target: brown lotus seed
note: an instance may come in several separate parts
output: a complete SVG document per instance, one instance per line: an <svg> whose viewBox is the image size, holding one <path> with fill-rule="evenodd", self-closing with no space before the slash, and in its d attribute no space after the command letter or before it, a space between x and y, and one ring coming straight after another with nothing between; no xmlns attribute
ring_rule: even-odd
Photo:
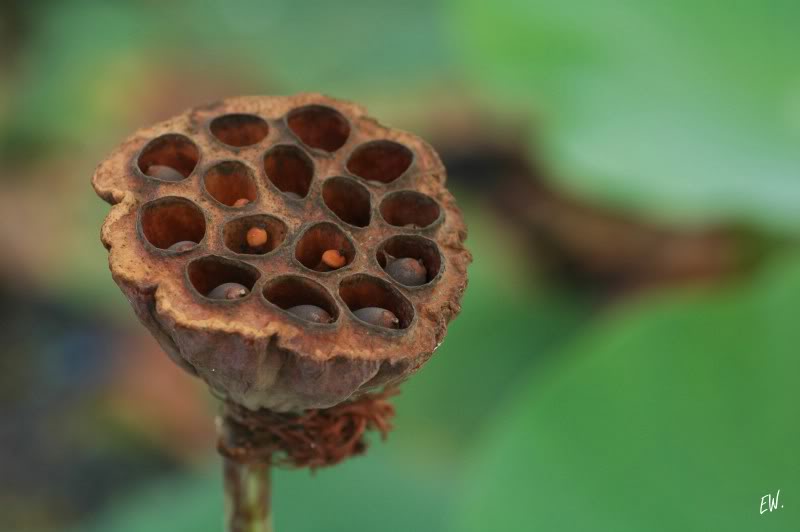
<svg viewBox="0 0 800 532"><path fill-rule="evenodd" d="M399 320L395 314L388 310L377 307L365 307L352 312L356 317L365 322L371 324L391 329L399 329Z"/></svg>
<svg viewBox="0 0 800 532"><path fill-rule="evenodd" d="M183 180L186 177L178 171L171 167L163 165L150 165L147 170L147 175L164 181L175 182Z"/></svg>
<svg viewBox="0 0 800 532"><path fill-rule="evenodd" d="M252 227L247 231L246 238L247 244L252 248L258 248L263 246L267 243L268 239L268 234L266 230L262 228L258 227Z"/></svg>
<svg viewBox="0 0 800 532"><path fill-rule="evenodd" d="M232 206L235 207L241 207L245 206L251 202L246 198L240 198L235 201Z"/></svg>
<svg viewBox="0 0 800 532"><path fill-rule="evenodd" d="M342 267L346 264L346 258L340 251L333 249L329 249L322 254L321 261L324 265L331 269L338 269Z"/></svg>
<svg viewBox="0 0 800 532"><path fill-rule="evenodd" d="M408 286L419 286L427 283L427 272L421 259L407 258L409 257L396 259L387 256L388 263L385 269L388 274L399 283Z"/></svg>
<svg viewBox="0 0 800 532"><path fill-rule="evenodd" d="M302 305L297 305L286 310L288 312L300 318L310 322L327 324L333 322L331 315L323 309L315 305L304 304Z"/></svg>
<svg viewBox="0 0 800 532"><path fill-rule="evenodd" d="M184 240L186 241L180 241L173 244L167 248L170 251L174 251L179 252L186 251L192 248L198 244L193 241Z"/></svg>
<svg viewBox="0 0 800 532"><path fill-rule="evenodd" d="M206 296L213 299L229 299L227 300L238 299L244 297L249 293L249 290L244 286L238 283L230 282L221 284L212 290Z"/></svg>

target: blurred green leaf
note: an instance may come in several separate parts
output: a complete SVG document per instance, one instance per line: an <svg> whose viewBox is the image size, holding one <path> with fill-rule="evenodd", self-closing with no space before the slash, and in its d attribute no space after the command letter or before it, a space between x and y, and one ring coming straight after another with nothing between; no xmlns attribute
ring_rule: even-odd
<svg viewBox="0 0 800 532"><path fill-rule="evenodd" d="M19 60L22 67L13 81L15 85L7 123L0 126L0 154L15 162L30 162L48 155L56 145L68 149L73 157L84 156L83 148L96 142L97 135L107 134L110 126L117 124L120 117L134 111L125 108L125 99L130 96L130 87L142 82L141 77L145 69L147 40L153 31L144 12L130 5L83 1L72 4L54 4L36 14L37 25Z"/></svg>
<svg viewBox="0 0 800 532"><path fill-rule="evenodd" d="M15 76L7 123L0 125L0 155L19 163L58 147L72 149L109 145L103 139L124 134L130 122L141 126L143 108L157 96L172 102L174 113L199 102L193 101L193 85L204 82L206 91L231 90L229 83L240 90L243 83L254 93L326 92L377 106L372 112L386 111L388 94L408 93L446 75L452 62L444 40L441 3L417 0L401 3L350 2L299 6L287 0L195 3L179 1L162 4L131 4L84 0L68 4L54 4L36 14L37 24L19 62L23 66ZM175 84L186 77L186 87Z"/></svg>
<svg viewBox="0 0 800 532"><path fill-rule="evenodd" d="M727 217L796 233L800 219L800 64L797 60L799 3L782 0L768 3L746 0L725 3L678 0L666 3L605 0L580 4L534 0L512 0L489 3L472 0L454 0L454 38L464 53L464 66L493 99L520 113L534 110L541 130L546 156L565 185L604 200L673 217Z"/></svg>
<svg viewBox="0 0 800 532"><path fill-rule="evenodd" d="M430 78L444 76L451 63L442 28L443 11L440 1L412 0L400 3L361 0L303 6L287 0L268 2L249 0L232 3L212 3L190 20L186 34L177 37L183 39L196 34L196 46L230 58L230 52L236 50L240 53L239 60L248 65L263 79L276 82L287 91L315 91L328 92L359 99L376 99L376 93L397 91ZM184 8L175 7L171 15L177 20Z"/></svg>
<svg viewBox="0 0 800 532"><path fill-rule="evenodd" d="M591 334L583 336L577 346L553 363L548 371L531 372L522 390L496 418L466 478L467 489L455 512L453 531L592 530L636 531L715 530L737 531L798 529L800 510L792 501L800 490L800 427L797 423L800 330L796 322L800 277L800 259L777 264L750 285L719 293L681 295L628 310ZM759 515L761 497L780 489L785 506L772 514Z"/></svg>
<svg viewBox="0 0 800 532"><path fill-rule="evenodd" d="M410 530L435 532L443 528L444 511L454 490L446 478L427 473L411 464L396 461L389 455L390 447L376 445L366 457L353 459L332 469L320 470L315 476L306 471L276 471L273 480L275 530L343 532L366 531L406 532ZM139 532L143 531L188 532L216 532L223 529L223 498L221 473L215 469L202 474L166 480L141 493L135 494L79 530L83 532Z"/></svg>

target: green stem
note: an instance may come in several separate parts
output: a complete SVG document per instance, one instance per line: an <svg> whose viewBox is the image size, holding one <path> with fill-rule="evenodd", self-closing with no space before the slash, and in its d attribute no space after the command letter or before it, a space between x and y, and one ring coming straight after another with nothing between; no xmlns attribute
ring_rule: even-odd
<svg viewBox="0 0 800 532"><path fill-rule="evenodd" d="M226 532L273 532L271 502L270 469L268 465L252 464L240 464L223 457L224 463L224 475L226 506Z"/></svg>

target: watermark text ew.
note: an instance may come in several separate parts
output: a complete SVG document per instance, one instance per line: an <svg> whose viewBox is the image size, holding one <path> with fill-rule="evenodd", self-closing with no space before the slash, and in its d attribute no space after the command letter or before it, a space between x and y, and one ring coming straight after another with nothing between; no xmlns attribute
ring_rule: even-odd
<svg viewBox="0 0 800 532"><path fill-rule="evenodd" d="M769 493L761 497L759 512L761 516L762 515L767 512L771 512L779 509L779 504L780 490L778 490L774 498ZM780 504L780 508L784 508L782 504Z"/></svg>

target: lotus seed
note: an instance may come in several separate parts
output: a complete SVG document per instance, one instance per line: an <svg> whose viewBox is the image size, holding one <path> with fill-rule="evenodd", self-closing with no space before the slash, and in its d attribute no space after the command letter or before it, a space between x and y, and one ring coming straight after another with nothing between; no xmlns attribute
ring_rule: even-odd
<svg viewBox="0 0 800 532"><path fill-rule="evenodd" d="M193 241L183 240L185 241L180 241L173 244L167 249L170 251L182 252L193 248L197 243Z"/></svg>
<svg viewBox="0 0 800 532"><path fill-rule="evenodd" d="M175 182L183 180L185 176L175 169L171 167L163 165L150 165L147 170L147 175L164 181Z"/></svg>
<svg viewBox="0 0 800 532"><path fill-rule="evenodd" d="M419 286L425 284L427 280L427 272L421 259L407 258L389 259L388 263L385 270L393 279L402 284L408 286Z"/></svg>
<svg viewBox="0 0 800 532"><path fill-rule="evenodd" d="M244 286L238 283L231 282L221 284L212 290L206 296L213 299L228 299L226 300L238 299L246 296L250 291Z"/></svg>
<svg viewBox="0 0 800 532"><path fill-rule="evenodd" d="M305 304L301 304L287 309L287 312L307 321L326 324L333 322L331 315L323 309L315 305Z"/></svg>
<svg viewBox="0 0 800 532"><path fill-rule="evenodd" d="M265 229L258 227L252 227L247 231L246 238L247 244L252 248L259 248L264 246L267 242L269 237L267 232Z"/></svg>
<svg viewBox="0 0 800 532"><path fill-rule="evenodd" d="M338 269L342 267L346 264L346 257L339 251L334 249L330 249L325 251L322 255L321 260L322 264L333 270Z"/></svg>
<svg viewBox="0 0 800 532"><path fill-rule="evenodd" d="M395 314L388 310L377 307L366 307L357 310L352 313L361 320L367 323L391 329L399 329L399 320Z"/></svg>

